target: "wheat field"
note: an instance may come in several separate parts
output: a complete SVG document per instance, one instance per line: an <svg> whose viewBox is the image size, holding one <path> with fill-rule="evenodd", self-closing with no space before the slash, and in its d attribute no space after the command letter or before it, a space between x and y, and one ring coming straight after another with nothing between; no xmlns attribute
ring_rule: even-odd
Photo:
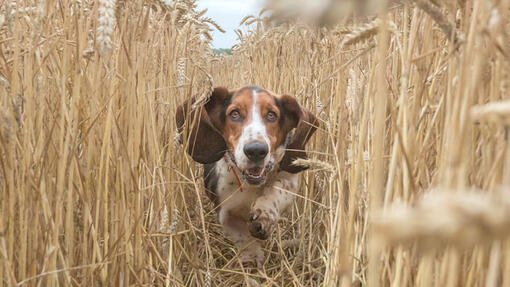
<svg viewBox="0 0 510 287"><path fill-rule="evenodd" d="M320 13L298 8L301 1L270 1L274 8L243 19L232 55L214 55L211 49L212 31L223 29L191 0L87 0L67 1L45 0L0 0L0 286L445 286L510 286L510 1L502 0L321 1L331 6ZM203 193L202 171L176 140L175 111L178 105L197 93L206 100L213 86L235 88L253 84L280 93L292 94L320 119L320 127L308 145L310 169L302 173L296 200L264 248L269 257L260 271L238 268L236 249L223 233L213 205ZM364 11L369 3L380 4L378 10Z"/></svg>

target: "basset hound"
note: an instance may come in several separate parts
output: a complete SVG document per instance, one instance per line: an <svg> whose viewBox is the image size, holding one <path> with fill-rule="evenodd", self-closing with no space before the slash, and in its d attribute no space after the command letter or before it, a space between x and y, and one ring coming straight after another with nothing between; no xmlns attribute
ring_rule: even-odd
<svg viewBox="0 0 510 287"><path fill-rule="evenodd" d="M291 164L297 158L307 158L305 146L318 126L318 120L314 115L299 105L294 96L286 95L279 95L256 86L249 86L233 91L220 87L214 89L208 101L202 105L198 104L195 96L177 108L176 119L178 130L181 134L181 141L187 143L187 150L193 159L204 165L204 182L207 196L217 205L219 221L225 232L240 250L239 259L245 267L261 267L265 259L262 247L258 239L266 240L271 233L282 212L292 203L295 192L298 187L298 173L307 168Z"/></svg>

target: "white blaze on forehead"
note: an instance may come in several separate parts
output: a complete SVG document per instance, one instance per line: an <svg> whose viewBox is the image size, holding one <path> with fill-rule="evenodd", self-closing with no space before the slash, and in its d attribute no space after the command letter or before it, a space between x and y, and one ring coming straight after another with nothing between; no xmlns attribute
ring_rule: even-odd
<svg viewBox="0 0 510 287"><path fill-rule="evenodd" d="M269 141L266 130L266 127L262 119L261 112L261 107L257 102L258 92L254 89L252 90L253 96L252 114L251 121L246 126L243 130L243 137L246 132L248 140L253 140L257 139L265 141L269 146Z"/></svg>
<svg viewBox="0 0 510 287"><path fill-rule="evenodd" d="M235 151L234 155L238 164L246 164L248 160L244 153L244 146L252 141L257 140L265 142L268 146L269 150L271 149L270 145L270 141L267 135L266 128L261 113L261 108L257 101L258 96L257 89L253 88L252 91L252 100L251 115L250 119L243 128L242 133ZM268 160L266 157L266 161Z"/></svg>

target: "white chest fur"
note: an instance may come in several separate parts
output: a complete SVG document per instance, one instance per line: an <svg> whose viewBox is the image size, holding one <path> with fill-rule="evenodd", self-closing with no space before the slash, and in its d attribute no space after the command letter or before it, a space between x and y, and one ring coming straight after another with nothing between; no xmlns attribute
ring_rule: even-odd
<svg viewBox="0 0 510 287"><path fill-rule="evenodd" d="M254 238L263 239L267 239L280 217L280 213L284 210L291 204L297 188L298 178L297 174L293 174L282 171L278 172L274 171L268 174L265 184L258 186L243 184L241 190L236 176L224 159L215 163L214 168L214 174L217 180L214 190L215 190L216 200L218 211L219 221L223 226L225 232L241 250L240 260L243 262L255 262L257 266L261 266L264 259L264 253L259 243L253 241Z"/></svg>
<svg viewBox="0 0 510 287"><path fill-rule="evenodd" d="M244 184L242 186L242 192L239 185L236 177L223 158L215 164L216 173L218 176L218 182L216 190L216 194L218 198L219 219L221 224L226 211L230 213L246 220L247 220L252 206L257 199L262 196L269 189L273 189L273 197L275 202L285 201L285 199L295 192L297 187L298 175L284 172L269 174L265 184L259 186L255 186Z"/></svg>
<svg viewBox="0 0 510 287"><path fill-rule="evenodd" d="M216 191L218 198L220 221L222 221L222 213L227 211L246 220L248 216L251 206L258 197L261 196L265 185L257 186L251 186L244 184L242 186L242 192L234 173L229 168L224 159L223 159L216 163L216 174L219 174L217 187Z"/></svg>

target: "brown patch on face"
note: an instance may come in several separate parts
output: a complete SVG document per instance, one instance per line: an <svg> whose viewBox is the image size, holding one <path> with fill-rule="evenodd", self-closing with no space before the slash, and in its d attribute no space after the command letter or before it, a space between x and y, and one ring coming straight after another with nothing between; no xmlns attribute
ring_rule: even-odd
<svg viewBox="0 0 510 287"><path fill-rule="evenodd" d="M279 129L279 133L280 137L278 142L276 148L284 144L287 138L287 134L293 129L297 126L301 112L301 108L294 97L287 95L275 95L275 100L279 110L280 114L278 121Z"/></svg>
<svg viewBox="0 0 510 287"><path fill-rule="evenodd" d="M284 143L286 134L290 131L282 121L285 121L285 115L284 111L280 109L278 105L278 101L277 96L266 91L262 91L258 93L257 100L257 104L260 109L260 116L266 128L267 137L269 138L270 142L271 152L273 152L280 146ZM270 120L275 116L274 121ZM274 112L274 116L269 114Z"/></svg>
<svg viewBox="0 0 510 287"><path fill-rule="evenodd" d="M230 104L226 107L225 112L225 123L223 132L223 136L226 142L228 148L233 152L236 148L242 133L244 125L250 121L252 116L251 113L251 108L253 104L253 97L252 93L250 89L243 88L235 93L232 98ZM234 120L230 115L235 111L239 112L240 120Z"/></svg>

